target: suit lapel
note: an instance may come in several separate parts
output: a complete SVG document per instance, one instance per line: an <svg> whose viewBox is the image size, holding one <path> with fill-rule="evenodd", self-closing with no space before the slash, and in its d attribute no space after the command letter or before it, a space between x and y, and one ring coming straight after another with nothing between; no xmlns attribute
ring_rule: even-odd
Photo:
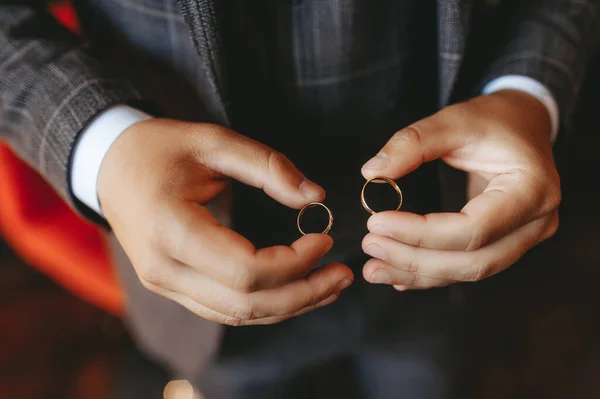
<svg viewBox="0 0 600 399"><path fill-rule="evenodd" d="M465 46L471 14L472 0L437 0L438 20L438 35L439 77L440 87L439 100L440 106L445 106L450 99L456 79L465 51Z"/></svg>
<svg viewBox="0 0 600 399"><path fill-rule="evenodd" d="M186 23L200 59L200 63L208 82L207 89L212 93L204 93L210 104L206 105L217 120L216 122L226 126L230 126L230 119L227 110L227 94L224 59L221 52L221 40L217 8L215 0L176 0L179 9Z"/></svg>
<svg viewBox="0 0 600 399"><path fill-rule="evenodd" d="M230 118L228 114L228 97L226 83L224 59L221 52L221 41L217 9L215 0L176 0L177 4L189 30L210 86L211 93L207 96L210 100L209 109L222 125L230 125ZM450 100L459 69L463 59L471 14L472 0L437 0L438 24L438 70L440 86L439 97L439 105L444 107Z"/></svg>

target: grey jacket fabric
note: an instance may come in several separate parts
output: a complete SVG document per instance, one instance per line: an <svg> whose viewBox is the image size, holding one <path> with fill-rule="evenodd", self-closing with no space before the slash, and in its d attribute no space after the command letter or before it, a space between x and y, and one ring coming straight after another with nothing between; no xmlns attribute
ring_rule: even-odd
<svg viewBox="0 0 600 399"><path fill-rule="evenodd" d="M69 158L78 134L95 115L113 103L129 103L143 98L143 87L134 88L134 79L113 66L118 58L109 52L100 57L97 52L98 40L82 40L65 32L46 12L42 1L19 1L1 0L0 8L0 137L10 143L20 156L34 166L68 200L73 200L68 191ZM489 55L489 62L474 69L466 66L468 58L478 58L477 49L470 55L468 45L472 38L472 10L475 0L438 0L439 105L460 99L461 94L461 74L467 80L476 75L481 84L495 77L507 74L520 74L533 77L549 87L558 101L563 121L567 121L575 103L587 59L595 49L600 25L599 2L590 0L503 1L508 16ZM76 2L79 8L95 11L88 20L82 11L83 28L94 25L94 18L100 16L109 22L108 26L118 39L143 52L161 56L192 79L210 118L220 123L228 125L228 82L222 68L221 23L224 16L222 2L211 0L185 0L169 1L145 0L90 0L86 2ZM356 6L360 1L331 0L323 3L332 9L348 9ZM182 28L190 32L197 54L191 55L192 48L178 36ZM120 12L122 19L111 18ZM490 2L493 9L500 2ZM130 23L118 25L126 19Z"/></svg>

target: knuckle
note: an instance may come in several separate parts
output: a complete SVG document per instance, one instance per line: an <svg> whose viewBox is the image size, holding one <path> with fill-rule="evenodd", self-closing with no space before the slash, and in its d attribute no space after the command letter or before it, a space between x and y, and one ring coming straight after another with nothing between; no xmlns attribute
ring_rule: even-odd
<svg viewBox="0 0 600 399"><path fill-rule="evenodd" d="M326 300L330 297L328 296L329 297L320 300L314 305L306 307L297 311L293 313L290 317L294 317L314 310L325 306L328 304ZM335 299L339 298L339 294L340 293L332 294L332 295L336 295L338 297Z"/></svg>
<svg viewBox="0 0 600 399"><path fill-rule="evenodd" d="M259 281L258 277L255 272L253 272L251 268L243 266L237 269L232 285L231 289L232 288L236 291L247 294L252 293L257 291L259 285Z"/></svg>
<svg viewBox="0 0 600 399"><path fill-rule="evenodd" d="M208 123L194 123L189 125L189 130L186 132L193 137L193 142L199 143L193 147L197 148L201 148L203 149L202 153L211 152L206 150L212 150L220 142L223 137L223 135L227 133L227 129L219 125Z"/></svg>
<svg viewBox="0 0 600 399"><path fill-rule="evenodd" d="M418 260L415 256L411 256L408 260L407 264L406 262L405 270L411 273L417 275L420 271L420 265Z"/></svg>
<svg viewBox="0 0 600 399"><path fill-rule="evenodd" d="M541 213L548 213L558 208L561 202L562 198L559 178L557 173L554 174L550 173L546 173L534 179L530 184L530 191L529 195L533 198L537 198L538 202L537 203Z"/></svg>
<svg viewBox="0 0 600 399"><path fill-rule="evenodd" d="M411 233L415 235L412 245L419 248L428 247L430 239L428 239L427 234L425 229L416 229ZM432 214L426 214L422 216L422 224L425 226L436 222L432 222ZM392 238L402 241L402 239L395 238L392 234Z"/></svg>
<svg viewBox="0 0 600 399"><path fill-rule="evenodd" d="M290 162L285 155L277 151L270 149L268 156L268 168L271 173L279 173L283 171L289 167Z"/></svg>
<svg viewBox="0 0 600 399"><path fill-rule="evenodd" d="M477 277L477 281L480 281L488 278L496 274L496 268L489 266L488 267L480 268L480 270L476 277Z"/></svg>
<svg viewBox="0 0 600 399"><path fill-rule="evenodd" d="M257 318L257 313L255 309L251 304L247 303L242 304L237 306L233 311L231 317L235 319L241 320L243 322L251 321Z"/></svg>
<svg viewBox="0 0 600 399"><path fill-rule="evenodd" d="M165 275L162 266L156 263L150 262L139 268L138 275L139 279L146 288L151 287L157 287L162 285L165 281Z"/></svg>
<svg viewBox="0 0 600 399"><path fill-rule="evenodd" d="M420 280L420 275L416 273L410 273L409 276L409 278L406 284L402 284L404 285L408 285L413 286L418 284Z"/></svg>
<svg viewBox="0 0 600 399"><path fill-rule="evenodd" d="M221 320L218 321L222 324L234 327L237 327L245 325L245 321L239 318L238 318L231 316L223 315L221 319Z"/></svg>
<svg viewBox="0 0 600 399"><path fill-rule="evenodd" d="M545 233L542 238L542 241L548 239L552 237L557 233L559 225L559 221L558 212L554 212L553 216L552 216L550 221L547 226Z"/></svg>
<svg viewBox="0 0 600 399"><path fill-rule="evenodd" d="M316 291L313 290L309 295L308 299L305 305L305 307L314 308L323 300L327 298L322 298L323 295L319 295Z"/></svg>
<svg viewBox="0 0 600 399"><path fill-rule="evenodd" d="M479 227L474 227L466 247L464 251L474 251L483 247L487 243L488 239L487 234L483 232Z"/></svg>
<svg viewBox="0 0 600 399"><path fill-rule="evenodd" d="M153 293L159 293L159 286L146 280L142 278L140 278L140 281L143 287L149 291Z"/></svg>
<svg viewBox="0 0 600 399"><path fill-rule="evenodd" d="M194 154L194 157L197 162L202 165L218 165L218 157L215 157L215 154L218 154L219 147L211 138L207 137L198 137L195 142L189 143L187 151L190 153Z"/></svg>
<svg viewBox="0 0 600 399"><path fill-rule="evenodd" d="M556 209L558 208L561 202L562 198L561 191L559 187L554 187L551 189L547 191L549 191L546 195L546 207L551 210Z"/></svg>
<svg viewBox="0 0 600 399"><path fill-rule="evenodd" d="M469 268L466 272L462 280L466 282L476 282L481 281L493 275L493 268L488 263L484 262L479 263L475 262L473 267Z"/></svg>
<svg viewBox="0 0 600 399"><path fill-rule="evenodd" d="M366 250L366 249L372 241L373 233L371 233L369 232L368 234L364 236L361 242L361 248L364 250L362 251Z"/></svg>
<svg viewBox="0 0 600 399"><path fill-rule="evenodd" d="M456 271L455 271L454 267L451 266L446 264L439 265L435 273L431 273L433 274L427 276L427 277L436 279L455 280ZM462 278L458 280L462 281Z"/></svg>
<svg viewBox="0 0 600 399"><path fill-rule="evenodd" d="M556 222L551 224L548 230L547 229L547 233L544 237L544 240L546 240L556 235L558 228L559 224L558 221Z"/></svg>
<svg viewBox="0 0 600 399"><path fill-rule="evenodd" d="M402 129L394 134L391 139L392 144L402 144L408 142L417 145L421 144L422 135L417 125L412 125Z"/></svg>
<svg viewBox="0 0 600 399"><path fill-rule="evenodd" d="M170 241L169 238L169 233L168 235L166 224L158 221L150 224L148 228L148 233L147 240L151 250L162 251L168 247Z"/></svg>
<svg viewBox="0 0 600 399"><path fill-rule="evenodd" d="M413 246L417 248L426 248L428 245L428 238L423 230L419 229L414 229L411 234L404 237L399 234L394 235L393 230L392 231L391 238L401 242L404 242Z"/></svg>
<svg viewBox="0 0 600 399"><path fill-rule="evenodd" d="M424 247L426 247L426 244L424 235L422 233L420 234L419 234L415 237L412 245L419 248ZM392 238L394 238L393 236L392 234Z"/></svg>
<svg viewBox="0 0 600 399"><path fill-rule="evenodd" d="M467 220L467 227L471 233L467 243L463 250L468 251L466 252L474 251L483 247L488 243L490 238L490 234L485 227L486 223L485 221L476 218L466 213L462 213L464 214Z"/></svg>

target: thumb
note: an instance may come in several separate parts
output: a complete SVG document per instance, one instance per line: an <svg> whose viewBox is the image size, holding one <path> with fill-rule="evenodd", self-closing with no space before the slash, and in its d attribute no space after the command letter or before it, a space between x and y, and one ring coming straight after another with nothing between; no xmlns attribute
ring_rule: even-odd
<svg viewBox="0 0 600 399"><path fill-rule="evenodd" d="M361 171L366 179L383 176L393 179L398 179L418 168L421 164L435 160L467 144L468 136L466 131L452 123L452 117L442 111L419 121L395 133L377 155L364 164Z"/></svg>
<svg viewBox="0 0 600 399"><path fill-rule="evenodd" d="M326 192L320 186L306 178L287 157L269 147L228 129L218 127L218 134L212 134L209 140L203 140L200 159L205 166L218 173L232 178L241 182L261 189L268 195L282 204L294 208L299 208L313 201L323 201ZM211 143L206 146L206 141Z"/></svg>

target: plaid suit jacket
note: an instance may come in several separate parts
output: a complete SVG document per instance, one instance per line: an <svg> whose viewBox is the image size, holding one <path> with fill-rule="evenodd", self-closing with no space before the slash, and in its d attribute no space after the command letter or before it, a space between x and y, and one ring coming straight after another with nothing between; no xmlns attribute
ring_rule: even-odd
<svg viewBox="0 0 600 399"><path fill-rule="evenodd" d="M113 65L117 57L109 50L102 59L99 39L82 40L69 34L49 17L42 1L22 1L0 0L0 137L9 143L18 154L36 168L67 200L71 200L68 184L70 154L78 134L95 115L112 104L133 102L144 99L143 88L134 86L134 80ZM493 22L503 8L504 18L494 42L486 43L486 53L475 43L478 35L474 27L478 22L471 12L477 0L438 0L439 104L444 105L472 94L477 85L504 74L519 74L533 77L549 87L558 101L563 121L567 121L574 106L588 57L595 50L600 28L600 2L593 0L569 0L489 1L491 10L485 24ZM222 66L221 21L227 16L215 0L122 0L89 0L76 3L80 11L82 26L92 32L99 13L110 23L106 26L123 42L127 41L134 48L141 48L186 73L199 93L211 120L228 125L228 82ZM352 8L357 1L330 0L331 9ZM192 36L194 49L181 39L182 28Z"/></svg>

